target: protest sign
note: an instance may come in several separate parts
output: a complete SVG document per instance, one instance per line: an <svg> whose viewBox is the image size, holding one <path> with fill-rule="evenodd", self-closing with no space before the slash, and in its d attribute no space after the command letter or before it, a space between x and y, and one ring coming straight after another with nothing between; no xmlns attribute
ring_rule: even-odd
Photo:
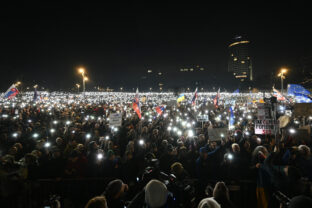
<svg viewBox="0 0 312 208"><path fill-rule="evenodd" d="M272 119L262 119L264 120L258 119L255 123L255 134L265 135L266 134L271 134L271 135L275 133L275 129L277 132L279 127L279 122Z"/></svg>
<svg viewBox="0 0 312 208"><path fill-rule="evenodd" d="M109 117L109 125L111 126L118 127L122 125L122 114L120 113L111 113Z"/></svg>

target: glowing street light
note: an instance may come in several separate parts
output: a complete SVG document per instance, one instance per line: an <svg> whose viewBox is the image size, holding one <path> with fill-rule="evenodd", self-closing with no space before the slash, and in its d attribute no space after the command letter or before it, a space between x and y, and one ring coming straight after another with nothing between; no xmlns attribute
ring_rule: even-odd
<svg viewBox="0 0 312 208"><path fill-rule="evenodd" d="M283 80L287 77L284 76L285 74L288 70L286 68L282 68L279 74L278 73L278 77L281 77L281 93L283 96Z"/></svg>
<svg viewBox="0 0 312 208"><path fill-rule="evenodd" d="M78 70L81 75L82 75L83 87L83 93L85 93L85 81L88 81L88 79L85 75L85 69L83 68L79 68L79 70Z"/></svg>
<svg viewBox="0 0 312 208"><path fill-rule="evenodd" d="M79 92L80 84L77 83L76 86L78 90L78 94Z"/></svg>
<svg viewBox="0 0 312 208"><path fill-rule="evenodd" d="M50 148L51 144L50 142L46 142L44 145L44 147L48 148L49 146Z"/></svg>

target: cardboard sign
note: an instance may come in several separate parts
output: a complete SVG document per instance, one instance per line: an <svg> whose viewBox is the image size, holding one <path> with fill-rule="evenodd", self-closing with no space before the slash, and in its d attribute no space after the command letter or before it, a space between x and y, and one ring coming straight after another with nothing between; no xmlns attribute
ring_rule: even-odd
<svg viewBox="0 0 312 208"><path fill-rule="evenodd" d="M270 116L270 106L267 104L263 103L259 103L257 104L258 114L258 119L262 120L264 119L268 119Z"/></svg>
<svg viewBox="0 0 312 208"><path fill-rule="evenodd" d="M118 127L122 125L122 114L120 113L111 113L109 116L109 125L111 126Z"/></svg>
<svg viewBox="0 0 312 208"><path fill-rule="evenodd" d="M255 123L255 134L265 135L266 134L271 134L271 135L275 134L275 129L278 133L279 123L278 121L275 121L275 123L273 119L267 119L261 120L257 119Z"/></svg>
<svg viewBox="0 0 312 208"><path fill-rule="evenodd" d="M227 135L227 128L212 128L214 129L209 129L208 132L208 136L210 141L217 141L221 140L222 136L221 138L221 135L224 135L224 139Z"/></svg>
<svg viewBox="0 0 312 208"><path fill-rule="evenodd" d="M197 117L197 121L200 122L207 122L209 119L208 115L198 115Z"/></svg>
<svg viewBox="0 0 312 208"><path fill-rule="evenodd" d="M295 117L300 116L311 116L312 114L312 103L296 103L294 106L294 115Z"/></svg>

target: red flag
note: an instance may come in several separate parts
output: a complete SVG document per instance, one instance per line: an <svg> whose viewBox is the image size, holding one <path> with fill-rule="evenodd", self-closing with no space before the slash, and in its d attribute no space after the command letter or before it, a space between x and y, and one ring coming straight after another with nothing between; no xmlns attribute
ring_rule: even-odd
<svg viewBox="0 0 312 208"><path fill-rule="evenodd" d="M139 98L139 93L137 88L135 98L133 101L132 106L133 110L137 113L138 116L140 120L141 118L141 112Z"/></svg>
<svg viewBox="0 0 312 208"><path fill-rule="evenodd" d="M219 88L216 96L213 101L216 108L218 108L218 106L220 95L220 88Z"/></svg>

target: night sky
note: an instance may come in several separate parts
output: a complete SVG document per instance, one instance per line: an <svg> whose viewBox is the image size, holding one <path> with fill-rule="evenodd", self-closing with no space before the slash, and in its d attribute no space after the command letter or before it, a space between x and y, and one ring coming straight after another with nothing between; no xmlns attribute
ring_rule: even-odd
<svg viewBox="0 0 312 208"><path fill-rule="evenodd" d="M270 86L268 79L272 74L276 75L280 67L287 66L291 71L287 77L288 81L302 81L303 77L299 77L298 72L302 71L302 58L312 56L312 22L308 5L275 4L246 5L242 3L232 4L159 4L147 5L138 3L113 5L107 4L75 3L68 5L53 3L43 5L30 3L26 5L4 5L0 7L0 23L1 27L0 40L0 90L5 91L13 82L21 80L24 87L36 84L54 90L67 90L81 79L76 69L80 66L86 67L90 81L87 85L88 90L95 86L119 88L121 86L131 89L138 86L148 87L140 84L141 80L146 74L147 68L156 72L161 71L168 82L167 86L178 86L192 74L174 79L180 68L198 65L205 67L205 77L201 79L215 87L230 88L237 88L232 84L233 78L227 74L228 45L235 35L243 35L251 41L250 52L258 85L265 83Z"/></svg>

